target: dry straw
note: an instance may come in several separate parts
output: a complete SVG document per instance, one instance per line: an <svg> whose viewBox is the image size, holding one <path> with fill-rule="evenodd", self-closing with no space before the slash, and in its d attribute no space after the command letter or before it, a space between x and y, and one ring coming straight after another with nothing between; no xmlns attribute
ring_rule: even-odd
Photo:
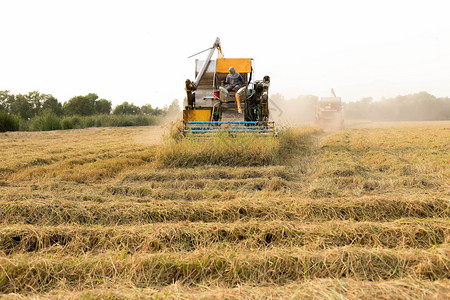
<svg viewBox="0 0 450 300"><path fill-rule="evenodd" d="M192 201L149 201L145 203L137 203L133 201L105 203L51 200L39 203L34 200L29 200L16 203L0 203L0 223L5 224L26 224L49 225L71 224L88 225L127 225L163 222L177 222L181 221L202 222L234 222L240 220L256 219L265 220L290 220L323 222L329 220L382 221L387 221L402 218L450 218L450 202L443 199L426 199L418 201L417 199L394 199L379 197L366 197L358 199L341 199L337 202L326 198L313 200L309 199L299 199L295 197L286 197L281 202L278 198L268 199L253 198L245 199L235 199L212 204L210 200Z"/></svg>
<svg viewBox="0 0 450 300"><path fill-rule="evenodd" d="M283 162L294 152L298 153L310 148L313 142L312 137L322 131L316 128L304 128L296 130L288 129L282 130L279 134L279 138L255 135L240 135L234 136L222 131L210 137L192 137L188 135L187 137L180 139L173 138L173 135L168 137L158 153L157 158L161 166L172 167L190 167L202 165L243 166L260 166L277 164Z"/></svg>
<svg viewBox="0 0 450 300"><path fill-rule="evenodd" d="M3 293L20 292L44 292L55 288L68 287L88 288L119 280L129 282L137 287L145 287L157 285L166 285L177 282L187 285L197 284L210 286L219 283L228 286L235 286L239 284L284 284L295 281L323 278L348 278L356 280L364 280L376 281L405 278L436 280L448 278L450 263L448 250L441 248L429 251L417 250L367 249L355 247L340 248L313 252L294 249L285 250L279 249L246 253L230 251L199 250L189 253L150 254L129 256L125 253L114 252L85 256L26 255L22 254L0 259L0 289Z"/></svg>
<svg viewBox="0 0 450 300"><path fill-rule="evenodd" d="M242 299L288 298L371 299L445 299L449 293L449 260L450 202L448 198L448 124L434 127L355 129L323 134L312 128L281 130L279 139L220 135L208 139L168 139L160 145L146 143L152 128L134 128L35 133L17 133L0 136L0 298L19 299L23 298L140 299L156 298L179 299L217 298Z"/></svg>
<svg viewBox="0 0 450 300"><path fill-rule="evenodd" d="M416 248L425 249L449 243L450 222L445 220L427 219L405 219L398 221L380 223L376 222L330 221L319 224L307 224L297 221L265 221L251 220L247 222L227 223L159 223L151 225L117 226L91 226L63 225L53 227L24 225L9 226L0 229L0 253L6 254L36 252L79 255L88 252L97 253L108 250L131 253L192 251L199 248L232 249L236 247L248 250L270 248L304 247L305 249L316 250L347 246L395 248Z"/></svg>

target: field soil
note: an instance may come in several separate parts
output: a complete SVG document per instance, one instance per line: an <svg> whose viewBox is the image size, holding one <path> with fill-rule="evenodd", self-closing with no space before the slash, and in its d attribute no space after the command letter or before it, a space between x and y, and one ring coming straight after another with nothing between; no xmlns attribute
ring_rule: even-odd
<svg viewBox="0 0 450 300"><path fill-rule="evenodd" d="M404 123L381 123L353 122L345 131L325 132L309 128L297 128L275 140L234 140L228 137L215 140L170 141L164 127L105 128L42 132L17 132L0 134L0 299L277 299L444 299L450 296L450 157L449 152L450 122Z"/></svg>

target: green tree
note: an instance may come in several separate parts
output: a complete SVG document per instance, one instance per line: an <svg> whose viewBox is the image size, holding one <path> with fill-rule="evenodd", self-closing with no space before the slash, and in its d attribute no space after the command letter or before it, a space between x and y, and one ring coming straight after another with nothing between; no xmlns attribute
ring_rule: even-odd
<svg viewBox="0 0 450 300"><path fill-rule="evenodd" d="M99 114L111 114L112 102L105 99L100 99L95 102L96 113Z"/></svg>
<svg viewBox="0 0 450 300"><path fill-rule="evenodd" d="M97 94L93 93L89 93L88 95L84 96L77 96L72 98L64 104L63 109L65 115L78 115L85 116L94 115L96 112L96 101L98 98Z"/></svg>
<svg viewBox="0 0 450 300"><path fill-rule="evenodd" d="M36 91L32 91L27 94L28 95L23 95L24 97L28 102L30 106L30 112L32 116L35 116L39 114L42 108L43 102L44 102L47 95L41 94L40 93Z"/></svg>
<svg viewBox="0 0 450 300"><path fill-rule="evenodd" d="M158 107L154 108L152 115L157 116L163 115L165 112L165 110Z"/></svg>
<svg viewBox="0 0 450 300"><path fill-rule="evenodd" d="M9 91L7 90L3 90L5 91L0 91L0 110L6 111L9 112L11 103L14 101L14 95L9 94Z"/></svg>
<svg viewBox="0 0 450 300"><path fill-rule="evenodd" d="M14 97L13 101L11 101L10 106L10 113L15 115L19 115L21 118L26 120L32 118L34 115L32 105L29 103L27 98L23 95L19 94Z"/></svg>
<svg viewBox="0 0 450 300"><path fill-rule="evenodd" d="M39 114L44 109L51 109L54 113L59 114L61 113L61 104L59 104L56 98L49 94L42 94L36 91L30 92L27 94L23 94L13 95L9 94L9 91L0 91L0 108L10 113L20 115L22 118L27 119L31 118Z"/></svg>
<svg viewBox="0 0 450 300"><path fill-rule="evenodd" d="M54 97L51 95L46 95L49 97L46 97L46 98L42 104L42 110L45 111L50 111L54 114L58 116L62 116L63 112L63 108L61 103Z"/></svg>
<svg viewBox="0 0 450 300"><path fill-rule="evenodd" d="M152 104L145 104L140 107L140 113L146 115L154 115L155 111L155 109L150 105ZM158 109L157 107L156 109Z"/></svg>
<svg viewBox="0 0 450 300"><path fill-rule="evenodd" d="M113 114L139 114L140 112L140 108L132 103L124 102L114 108Z"/></svg>

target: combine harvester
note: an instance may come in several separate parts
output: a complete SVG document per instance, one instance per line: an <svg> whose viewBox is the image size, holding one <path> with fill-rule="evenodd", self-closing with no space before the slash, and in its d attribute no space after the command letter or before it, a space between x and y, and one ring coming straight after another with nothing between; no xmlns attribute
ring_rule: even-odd
<svg viewBox="0 0 450 300"><path fill-rule="evenodd" d="M336 95L333 89L331 89L332 97L321 97L318 104L316 105L315 120L315 124L321 127L326 130L339 130L344 128L343 106L340 97L336 97Z"/></svg>
<svg viewBox="0 0 450 300"><path fill-rule="evenodd" d="M248 134L275 135L274 122L269 122L268 91L270 84L270 77L266 76L261 80L252 81L253 73L252 58L223 58L220 41L217 37L212 47L194 55L210 50L204 61L195 60L195 82L187 79L185 83L185 89L187 93L187 104L183 111L184 135L207 136L221 131L233 134ZM227 91L225 81L231 67L243 77L244 83L240 89ZM215 61L211 59L216 48L218 52L218 57Z"/></svg>

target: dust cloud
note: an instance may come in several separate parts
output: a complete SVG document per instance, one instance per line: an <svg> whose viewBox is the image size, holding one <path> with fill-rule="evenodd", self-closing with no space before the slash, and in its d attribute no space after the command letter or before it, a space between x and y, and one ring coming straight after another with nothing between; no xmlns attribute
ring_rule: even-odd
<svg viewBox="0 0 450 300"><path fill-rule="evenodd" d="M287 100L283 95L279 94L275 94L270 96L269 105L270 116L271 120L276 122L278 125L290 126L312 124L314 123L315 113L315 107L318 102L318 97L311 95L298 96L297 98Z"/></svg>
<svg viewBox="0 0 450 300"><path fill-rule="evenodd" d="M443 121L450 120L450 97L437 97L426 92L420 92L418 93L398 96L391 98L383 98L376 101L369 97L363 98L358 101L348 102L342 99L345 123L357 121L382 122ZM278 123L283 124L295 125L309 123L314 123L315 113L315 108L319 101L319 97L311 95L306 95L287 100L282 94L272 94L269 99L269 107L272 120Z"/></svg>

